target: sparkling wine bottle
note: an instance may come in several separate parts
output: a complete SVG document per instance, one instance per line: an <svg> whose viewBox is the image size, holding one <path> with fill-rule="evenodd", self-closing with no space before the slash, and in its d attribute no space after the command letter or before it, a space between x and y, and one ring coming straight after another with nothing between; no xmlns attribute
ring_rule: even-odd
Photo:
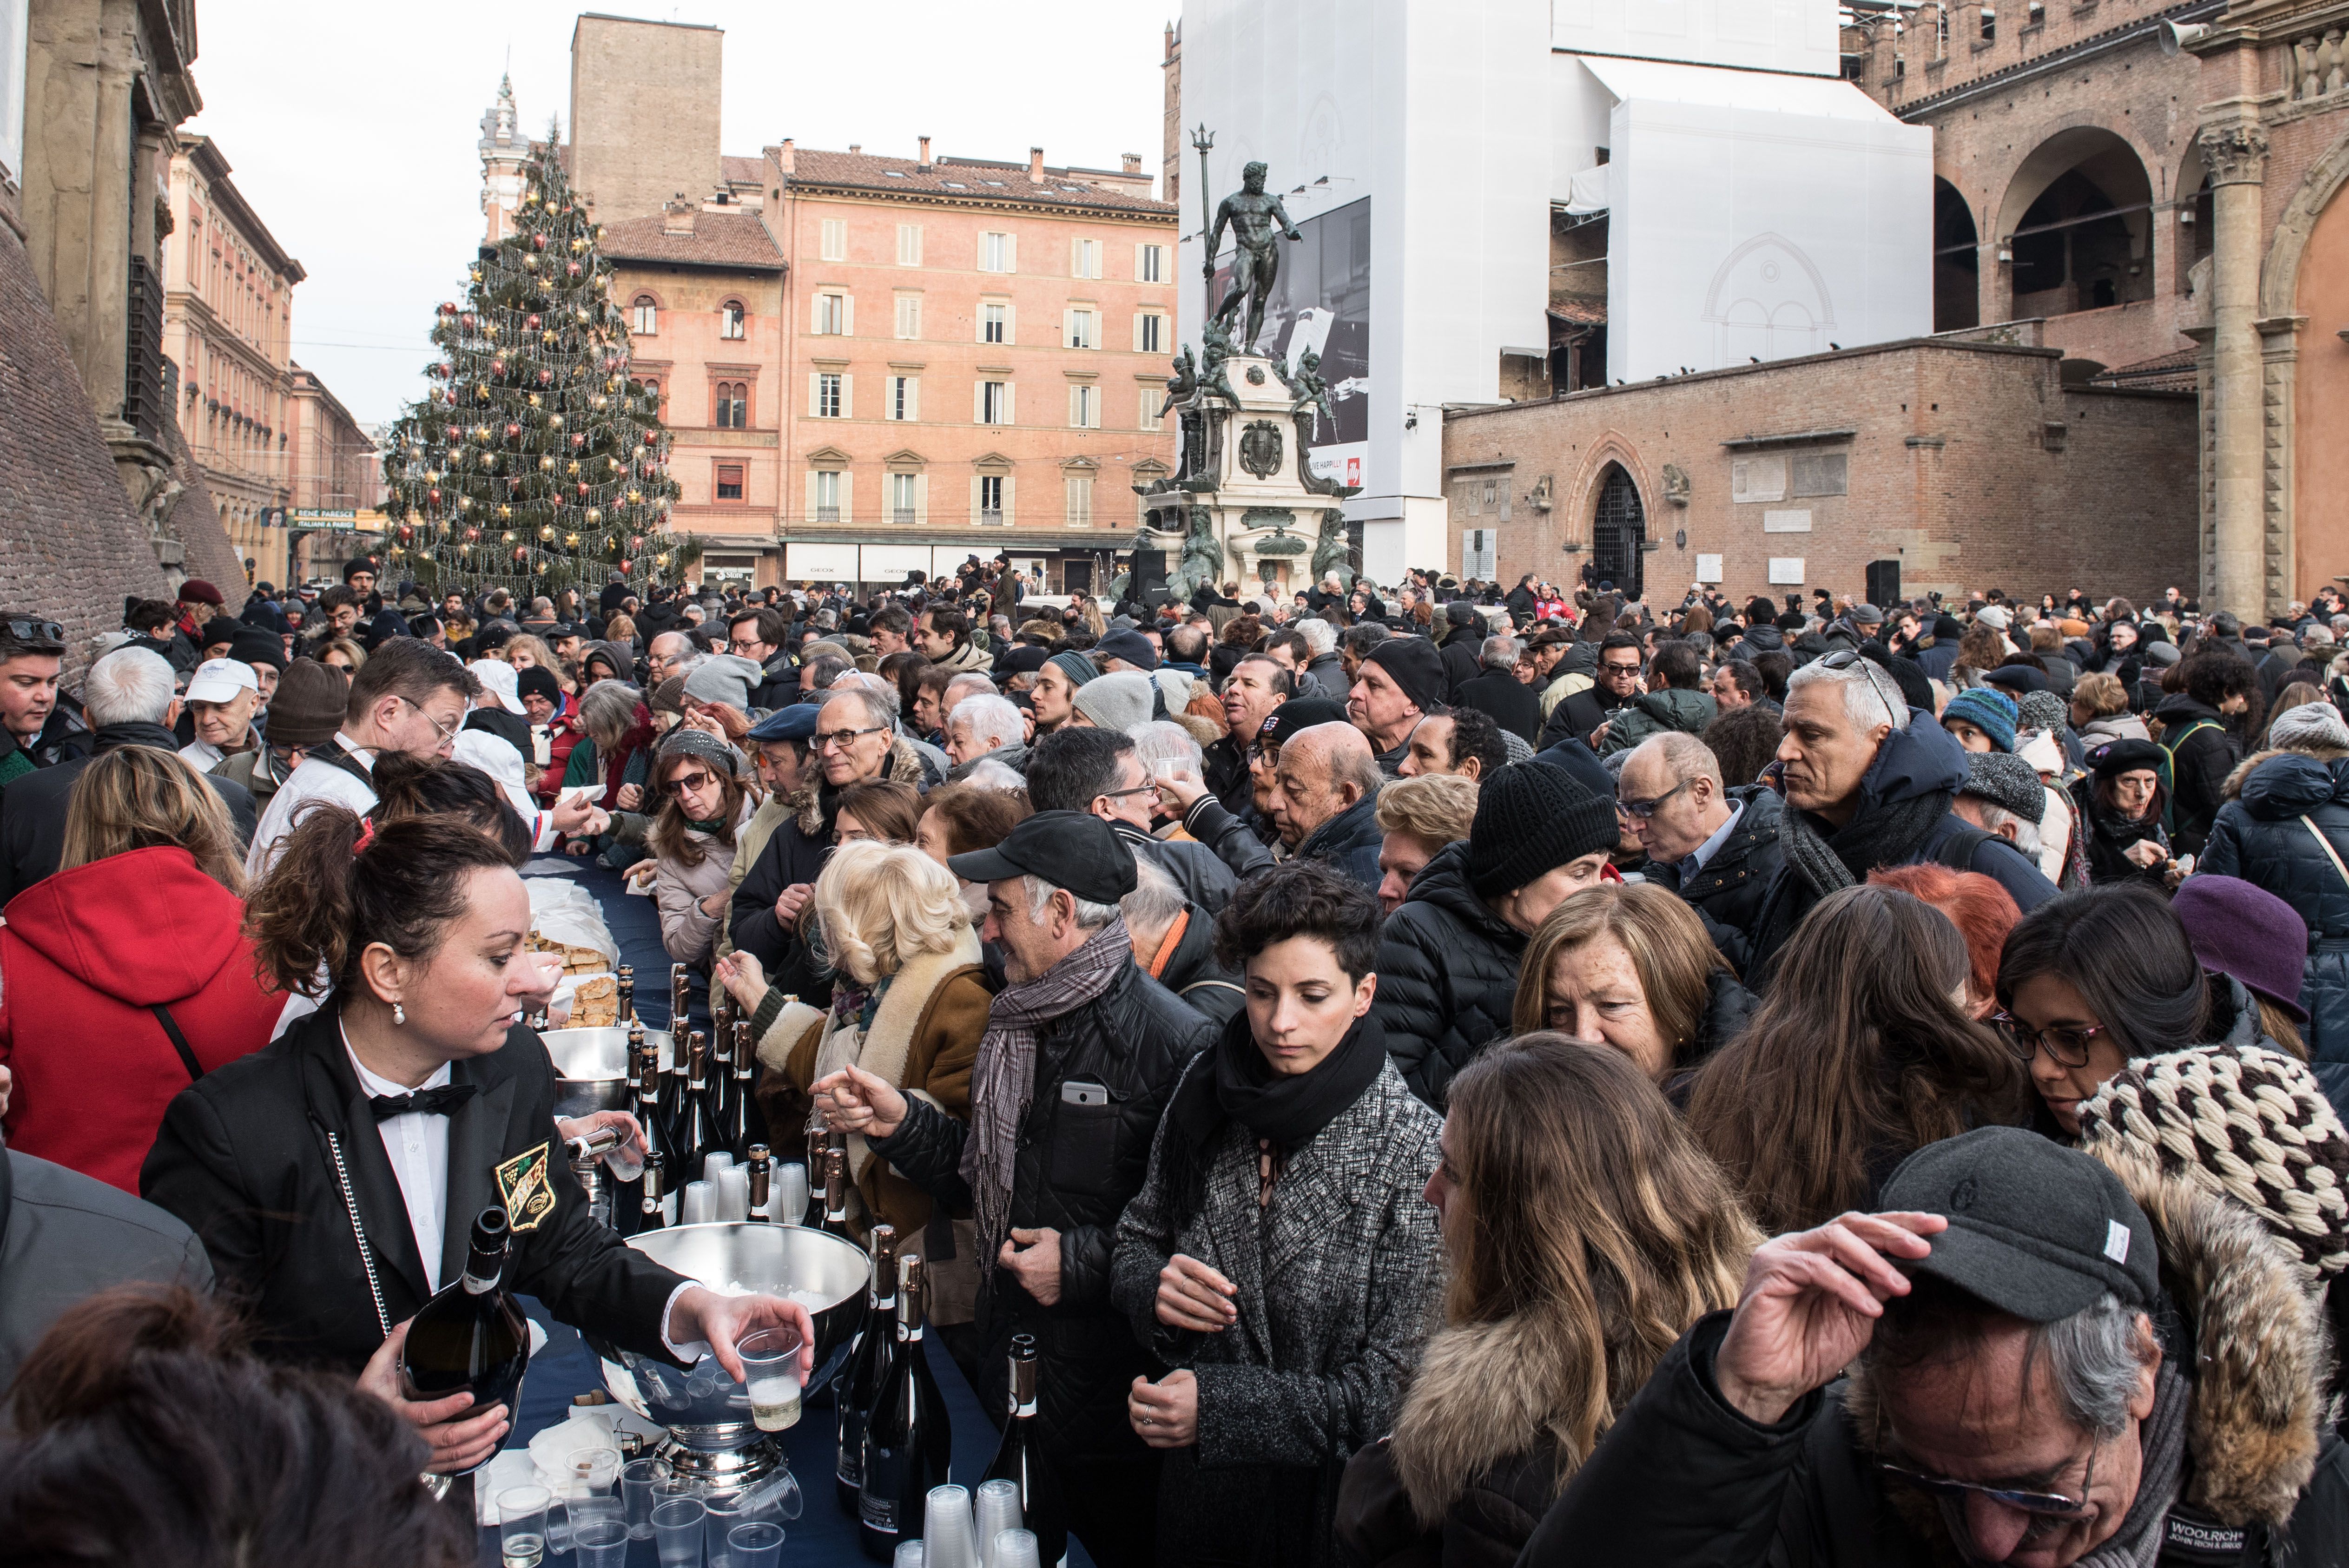
<svg viewBox="0 0 2349 1568"><path fill-rule="evenodd" d="M758 1070L750 1023L738 1018L733 1027L732 1082L724 1125L729 1147L741 1160L764 1126L764 1119L755 1102L755 1077Z"/></svg>
<svg viewBox="0 0 2349 1568"><path fill-rule="evenodd" d="M632 965L621 964L616 968L616 1026L625 1028L638 1027L635 1006L635 977Z"/></svg>
<svg viewBox="0 0 2349 1568"><path fill-rule="evenodd" d="M660 1073L657 1045L647 1040L637 1047L637 1099L635 1110L647 1141L648 1169L657 1155L665 1165L675 1158L668 1126L660 1103ZM657 1195L648 1189L640 1194L646 1201L639 1212L659 1212L659 1224L674 1223L678 1200L664 1181ZM652 1202L657 1196L657 1206Z"/></svg>
<svg viewBox="0 0 2349 1568"><path fill-rule="evenodd" d="M880 1222L873 1227L869 1241L871 1273L867 1301L846 1360L838 1375L836 1471L836 1497L843 1514L857 1515L864 1424L878 1393L889 1378L895 1354L896 1237L894 1227Z"/></svg>
<svg viewBox="0 0 2349 1568"><path fill-rule="evenodd" d="M404 1397L420 1403L470 1391L477 1411L503 1403L511 1418L531 1349L526 1318L502 1284L510 1241L509 1219L503 1207L483 1208L473 1222L466 1267L459 1279L435 1295L411 1319L399 1363Z"/></svg>
<svg viewBox="0 0 2349 1568"><path fill-rule="evenodd" d="M639 1212L636 1228L639 1233L662 1229L671 1222L677 1200L667 1191L665 1155L656 1148L647 1154L640 1186Z"/></svg>
<svg viewBox="0 0 2349 1568"><path fill-rule="evenodd" d="M828 1136L822 1125L807 1130L807 1157L806 1172L810 1189L807 1205L801 1223L809 1228L822 1228L825 1208L824 1174Z"/></svg>
<svg viewBox="0 0 2349 1568"><path fill-rule="evenodd" d="M1042 1451L1037 1418L1039 1364L1034 1336L1023 1334L1012 1336L1009 1362L1009 1412L995 1454L980 1480L1011 1480L1019 1488L1022 1526L1037 1536L1039 1561L1047 1566L1060 1563L1065 1557L1068 1529L1065 1505L1057 1476L1049 1459Z"/></svg>
<svg viewBox="0 0 2349 1568"><path fill-rule="evenodd" d="M863 1446L859 1493L859 1541L868 1558L891 1562L898 1542L924 1536L926 1497L931 1488L950 1483L951 1439L947 1412L922 1346L925 1285L920 1257L908 1255L900 1260L895 1364L867 1418Z"/></svg>
<svg viewBox="0 0 2349 1568"><path fill-rule="evenodd" d="M677 1127L676 1149L672 1151L680 1170L688 1173L702 1170L706 1155L714 1148L712 1124L708 1114L707 1073L708 1047L705 1037L698 1030L688 1034L687 1046L688 1077Z"/></svg>
<svg viewBox="0 0 2349 1568"><path fill-rule="evenodd" d="M825 1207L821 1229L847 1240L854 1241L848 1217L848 1195L850 1183L845 1149L834 1147L827 1150L825 1156Z"/></svg>

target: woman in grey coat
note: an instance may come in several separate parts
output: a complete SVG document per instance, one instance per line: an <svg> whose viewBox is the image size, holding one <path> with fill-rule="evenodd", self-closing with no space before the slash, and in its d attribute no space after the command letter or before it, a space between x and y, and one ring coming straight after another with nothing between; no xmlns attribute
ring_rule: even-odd
<svg viewBox="0 0 2349 1568"><path fill-rule="evenodd" d="M1119 1222L1111 1294L1150 1350L1172 1370L1156 1383L1136 1378L1128 1406L1138 1436L1165 1453L1158 1505L1159 1560L1187 1564L1320 1564L1333 1561L1332 1519L1347 1458L1387 1430L1442 1286L1438 1222L1422 1193L1440 1161L1440 1120L1404 1085L1369 1013L1376 986L1379 906L1361 886L1318 861L1293 861L1241 883L1216 924L1218 960L1245 975L1247 999L1217 1042L1185 1068L1159 1127L1146 1181Z"/></svg>

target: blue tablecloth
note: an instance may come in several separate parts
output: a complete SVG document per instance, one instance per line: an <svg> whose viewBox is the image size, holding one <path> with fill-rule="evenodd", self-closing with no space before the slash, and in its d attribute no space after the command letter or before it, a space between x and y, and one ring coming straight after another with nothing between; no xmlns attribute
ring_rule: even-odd
<svg viewBox="0 0 2349 1568"><path fill-rule="evenodd" d="M787 1460L807 1496L802 1519L785 1524L784 1564L847 1564L864 1562L854 1520L841 1511L834 1499L833 1471L836 1412L828 1394L808 1403L802 1421L782 1436ZM525 874L565 874L596 897L624 961L636 968L638 1008L649 1027L669 1025L668 959L662 946L657 913L650 899L626 894L622 879L589 860L548 856L533 860ZM604 1387L597 1359L576 1331L554 1322L537 1301L523 1297L525 1310L549 1332L548 1345L532 1361L507 1448L524 1448L532 1436L565 1418L574 1396ZM998 1431L939 1341L932 1335L924 1343L949 1418L953 1439L951 1479L973 1487L995 1451ZM657 1568L654 1542L632 1542L629 1568ZM499 1563L497 1532L481 1531L481 1563L492 1568ZM707 1026L707 999L698 978L688 1025ZM1073 1540L1068 1551L1071 1568L1092 1568L1091 1561ZM549 1560L559 1568L574 1560L566 1556Z"/></svg>

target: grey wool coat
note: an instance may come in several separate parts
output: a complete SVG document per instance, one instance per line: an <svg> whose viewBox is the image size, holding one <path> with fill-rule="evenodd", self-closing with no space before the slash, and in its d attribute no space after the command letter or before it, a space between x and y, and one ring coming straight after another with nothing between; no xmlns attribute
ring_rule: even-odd
<svg viewBox="0 0 2349 1568"><path fill-rule="evenodd" d="M1161 1162L1172 1119L1162 1119L1144 1184L1118 1222L1111 1295L1147 1347L1171 1368L1191 1369L1198 1382L1198 1443L1165 1453L1158 1505L1158 1560L1190 1564L1323 1565L1335 1560L1330 1530L1346 1460L1389 1430L1443 1286L1440 1230L1421 1191L1439 1161L1440 1118L1412 1094L1390 1059L1368 1091L1290 1156L1267 1209L1259 1210L1257 1140L1244 1125L1227 1123L1215 1143L1200 1212L1178 1226ZM1154 1315L1158 1273L1175 1253L1215 1267L1237 1286L1237 1324L1216 1335L1168 1329ZM1213 1072L1213 1050L1196 1057L1185 1073Z"/></svg>

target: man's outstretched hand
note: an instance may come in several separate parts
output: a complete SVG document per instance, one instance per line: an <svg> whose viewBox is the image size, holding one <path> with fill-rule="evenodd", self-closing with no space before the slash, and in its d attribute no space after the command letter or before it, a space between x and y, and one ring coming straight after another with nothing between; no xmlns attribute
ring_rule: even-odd
<svg viewBox="0 0 2349 1568"><path fill-rule="evenodd" d="M1932 1250L1926 1238L1948 1228L1945 1216L1902 1211L1879 1214L1848 1212L1816 1229L1773 1238L1754 1253L1738 1306L1714 1359L1715 1382L1724 1400L1759 1424L1775 1425L1804 1396L1837 1377L1868 1345L1885 1300L1909 1293L1909 1283L1892 1260L1920 1260Z"/></svg>

